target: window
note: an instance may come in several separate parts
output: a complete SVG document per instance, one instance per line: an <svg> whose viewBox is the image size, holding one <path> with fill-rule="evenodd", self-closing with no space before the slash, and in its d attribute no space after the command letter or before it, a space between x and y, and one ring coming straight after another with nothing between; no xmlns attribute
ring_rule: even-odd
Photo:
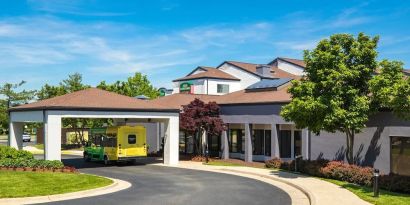
<svg viewBox="0 0 410 205"><path fill-rule="evenodd" d="M134 135L128 135L128 144L136 144L136 135L132 134Z"/></svg>
<svg viewBox="0 0 410 205"><path fill-rule="evenodd" d="M300 156L302 154L301 149L301 142L302 144L301 137L301 131L294 131L294 156L297 157L295 156Z"/></svg>
<svg viewBox="0 0 410 205"><path fill-rule="evenodd" d="M405 175L410 175L410 137L401 137L393 136L395 137L391 137L391 172L396 174Z"/></svg>
<svg viewBox="0 0 410 205"><path fill-rule="evenodd" d="M228 132L230 133L229 138L230 152L235 153L240 153L244 152L245 147L244 146L244 130L242 129L232 129Z"/></svg>
<svg viewBox="0 0 410 205"><path fill-rule="evenodd" d="M280 130L279 137L279 143L280 157L283 158L291 158L291 131L289 130Z"/></svg>
<svg viewBox="0 0 410 205"><path fill-rule="evenodd" d="M265 156L271 156L271 130L265 130Z"/></svg>
<svg viewBox="0 0 410 205"><path fill-rule="evenodd" d="M264 130L260 130L257 129L253 130L253 134L252 138L253 144L253 154L256 155L264 155Z"/></svg>
<svg viewBox="0 0 410 205"><path fill-rule="evenodd" d="M184 153L185 155L186 151L186 134L184 132L180 132L179 135L179 151L180 153Z"/></svg>
<svg viewBox="0 0 410 205"><path fill-rule="evenodd" d="M217 84L217 93L229 93L229 85L227 84Z"/></svg>

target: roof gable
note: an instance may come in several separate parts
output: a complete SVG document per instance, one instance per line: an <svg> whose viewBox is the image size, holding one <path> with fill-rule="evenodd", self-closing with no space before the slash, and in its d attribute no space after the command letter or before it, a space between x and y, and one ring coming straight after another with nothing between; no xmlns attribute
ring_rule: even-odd
<svg viewBox="0 0 410 205"><path fill-rule="evenodd" d="M302 60L298 59L287 58L283 57L279 57L275 59L268 63L268 65L272 65L274 64L279 60L281 60L291 64L295 65L299 67L304 68L306 67L306 63Z"/></svg>
<svg viewBox="0 0 410 205"><path fill-rule="evenodd" d="M173 80L173 82L189 80L200 79L219 79L226 80L239 81L241 80L227 73L215 68L207 67L202 69L206 69L206 71L190 75L180 78Z"/></svg>
<svg viewBox="0 0 410 205"><path fill-rule="evenodd" d="M225 61L216 68L220 68L222 65L227 64L231 65L246 72L258 77L262 79L262 78L266 78L257 73L257 69L256 69L259 64L247 63L243 62L231 61ZM278 68L276 66L268 65L271 66L272 78L287 78L300 79L300 76L294 75Z"/></svg>

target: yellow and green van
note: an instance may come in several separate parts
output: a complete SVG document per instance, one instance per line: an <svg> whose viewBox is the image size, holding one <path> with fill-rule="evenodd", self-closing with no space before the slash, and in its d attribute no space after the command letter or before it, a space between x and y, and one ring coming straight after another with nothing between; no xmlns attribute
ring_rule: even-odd
<svg viewBox="0 0 410 205"><path fill-rule="evenodd" d="M89 140L85 146L83 156L85 161L104 161L104 164L109 164L112 162L123 161L134 162L137 158L146 157L147 155L146 132L146 128L143 126L113 126L115 127L99 128L95 128L90 130L90 135Z"/></svg>

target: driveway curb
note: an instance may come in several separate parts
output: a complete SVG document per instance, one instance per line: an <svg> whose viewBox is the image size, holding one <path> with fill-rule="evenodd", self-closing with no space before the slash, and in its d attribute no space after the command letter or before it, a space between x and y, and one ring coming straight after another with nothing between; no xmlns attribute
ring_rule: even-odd
<svg viewBox="0 0 410 205"><path fill-rule="evenodd" d="M74 192L69 193L52 195L44 196L29 197L17 198L6 198L0 199L0 205L13 205L30 204L43 203L60 201L67 200L76 199L102 195L117 192L128 188L132 186L132 184L126 181L105 177L113 181L113 183L107 186L94 189Z"/></svg>
<svg viewBox="0 0 410 205"><path fill-rule="evenodd" d="M295 188L299 190L306 195L309 200L310 205L316 205L316 199L313 193L303 187L300 186L296 184L290 182L286 180L281 180L283 179L267 176L262 174L258 174L250 172L242 171L227 169L221 169L219 170L227 171L234 174L237 173L241 173L249 175L252 175L268 179L280 182L286 184Z"/></svg>

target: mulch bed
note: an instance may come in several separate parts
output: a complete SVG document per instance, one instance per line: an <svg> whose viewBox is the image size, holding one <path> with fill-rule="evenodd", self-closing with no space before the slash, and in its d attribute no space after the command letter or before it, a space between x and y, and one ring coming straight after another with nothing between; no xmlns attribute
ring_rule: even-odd
<svg viewBox="0 0 410 205"><path fill-rule="evenodd" d="M71 173L78 173L80 172L76 169L77 168L65 166L67 167L52 169L54 168L40 168L22 167L0 167L0 170L7 171L16 171L33 172L54 172Z"/></svg>
<svg viewBox="0 0 410 205"><path fill-rule="evenodd" d="M219 158L215 157L209 157L209 161L219 161L224 162L237 164L243 166L259 168L263 168L265 167L265 163L263 162L245 162L244 160L236 159L229 159L223 160ZM186 161L205 162L206 160L206 158L204 156L200 155L180 155L180 160L182 161Z"/></svg>

